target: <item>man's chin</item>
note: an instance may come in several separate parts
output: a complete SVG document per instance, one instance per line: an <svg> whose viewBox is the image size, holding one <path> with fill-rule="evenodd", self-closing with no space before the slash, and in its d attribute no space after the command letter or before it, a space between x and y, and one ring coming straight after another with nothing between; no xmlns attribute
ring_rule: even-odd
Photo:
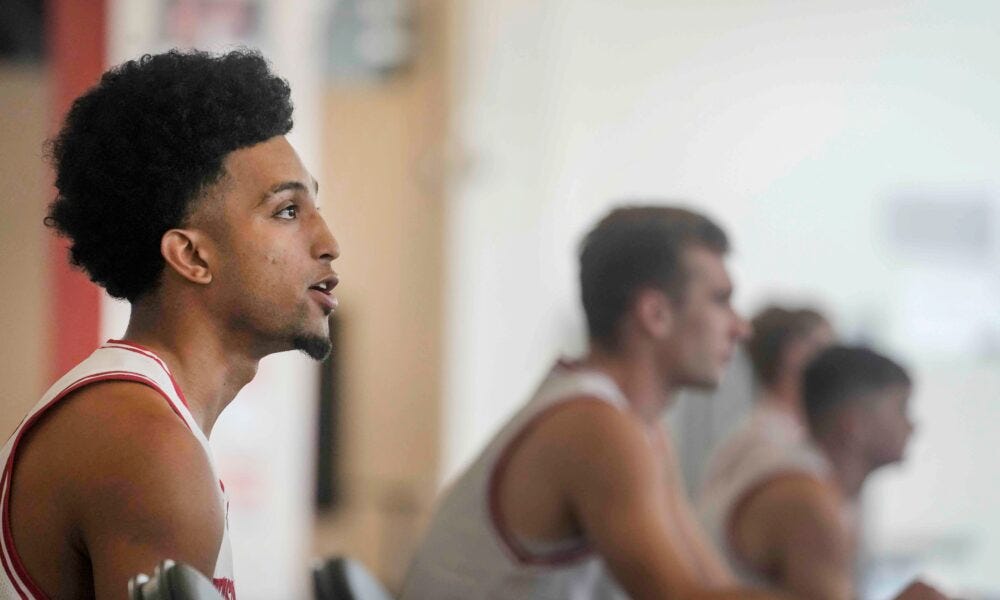
<svg viewBox="0 0 1000 600"><path fill-rule="evenodd" d="M322 361L328 356L332 349L332 342L328 336L312 335L300 335L293 338L293 348L302 352L317 361Z"/></svg>
<svg viewBox="0 0 1000 600"><path fill-rule="evenodd" d="M716 390L719 386L722 377L721 374L712 374L692 375L684 379L680 382L683 387L696 390L708 392Z"/></svg>
<svg viewBox="0 0 1000 600"><path fill-rule="evenodd" d="M684 387L691 389L707 392L715 391L719 385L719 380L699 379L701 380L694 380L687 383Z"/></svg>

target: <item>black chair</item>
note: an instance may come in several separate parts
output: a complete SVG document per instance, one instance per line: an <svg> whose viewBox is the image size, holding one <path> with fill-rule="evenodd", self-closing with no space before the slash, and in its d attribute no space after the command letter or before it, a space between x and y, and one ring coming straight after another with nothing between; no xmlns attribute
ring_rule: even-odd
<svg viewBox="0 0 1000 600"><path fill-rule="evenodd" d="M128 583L129 600L223 600L222 596L216 589L210 580L197 570L188 565L170 560L166 560L157 566L152 577L141 574L135 576Z"/></svg>
<svg viewBox="0 0 1000 600"><path fill-rule="evenodd" d="M314 589L315 600L394 600L384 587L359 561L346 557L333 557L322 561L317 561L312 570Z"/></svg>

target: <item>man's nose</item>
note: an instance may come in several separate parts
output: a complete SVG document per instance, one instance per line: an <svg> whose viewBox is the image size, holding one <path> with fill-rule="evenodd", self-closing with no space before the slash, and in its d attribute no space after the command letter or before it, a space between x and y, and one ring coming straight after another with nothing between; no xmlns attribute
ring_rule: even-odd
<svg viewBox="0 0 1000 600"><path fill-rule="evenodd" d="M317 214L314 236L313 255L322 260L332 261L339 257L340 253L339 245L335 237L334 237L322 215Z"/></svg>

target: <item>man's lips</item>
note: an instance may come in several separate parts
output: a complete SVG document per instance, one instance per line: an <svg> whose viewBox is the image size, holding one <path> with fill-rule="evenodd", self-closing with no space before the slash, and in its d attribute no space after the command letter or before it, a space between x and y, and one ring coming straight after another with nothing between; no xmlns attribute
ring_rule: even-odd
<svg viewBox="0 0 1000 600"><path fill-rule="evenodd" d="M314 288L310 288L309 292L312 298L323 308L324 312L328 314L334 311L338 307L339 303L338 298L334 296L329 292L325 292Z"/></svg>
<svg viewBox="0 0 1000 600"><path fill-rule="evenodd" d="M323 309L327 315L337 308L339 303L337 298L332 295L332 291L339 282L339 278L335 274L331 274L309 287L309 292L312 297Z"/></svg>

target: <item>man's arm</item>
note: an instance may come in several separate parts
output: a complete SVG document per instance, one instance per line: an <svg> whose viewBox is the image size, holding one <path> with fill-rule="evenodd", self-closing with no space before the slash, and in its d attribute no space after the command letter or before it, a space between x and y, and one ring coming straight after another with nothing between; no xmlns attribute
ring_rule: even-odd
<svg viewBox="0 0 1000 600"><path fill-rule="evenodd" d="M620 584L635 600L654 599L661 600L771 598L775 596L748 591L709 590L692 567L690 549L685 546L681 529L670 517L661 466L649 438L648 430L635 418L601 402L581 402L571 410L561 411L548 420L545 434L552 449L551 475L566 498L571 510L595 549L604 559Z"/></svg>
<svg viewBox="0 0 1000 600"><path fill-rule="evenodd" d="M818 480L806 475L793 475L779 478L767 483L744 502L744 507L733 515L732 528L736 553L760 569L777 572L780 589L799 597L820 600L852 600L855 596L853 585L853 558L850 537L841 519L840 506L834 492ZM895 600L946 600L946 596L924 582L914 581L897 596Z"/></svg>
<svg viewBox="0 0 1000 600"><path fill-rule="evenodd" d="M680 526L701 572L707 580L719 586L734 586L737 580L721 555L709 539L699 522L689 501L689 496L675 448L669 435L665 423L661 422L659 429L664 442L663 454L665 463L663 471L667 474L667 488L675 497L676 511Z"/></svg>
<svg viewBox="0 0 1000 600"><path fill-rule="evenodd" d="M815 600L849 600L854 597L852 568L853 562L849 536L842 521L838 500L833 490L813 477L804 474L783 476L765 484L744 501L731 520L732 542L737 555L759 570L776 573L778 587L790 593Z"/></svg>
<svg viewBox="0 0 1000 600"><path fill-rule="evenodd" d="M79 473L76 483L79 493L69 505L74 514L79 544L88 555L92 568L95 595L99 598L125 597L129 578L141 572L150 574L159 562L167 558L187 563L211 578L222 539L225 515L218 501L218 485L201 445L157 392L139 384L115 383L87 387L72 403L83 416L76 421L76 427L93 430L93 434L79 439L70 472Z"/></svg>

